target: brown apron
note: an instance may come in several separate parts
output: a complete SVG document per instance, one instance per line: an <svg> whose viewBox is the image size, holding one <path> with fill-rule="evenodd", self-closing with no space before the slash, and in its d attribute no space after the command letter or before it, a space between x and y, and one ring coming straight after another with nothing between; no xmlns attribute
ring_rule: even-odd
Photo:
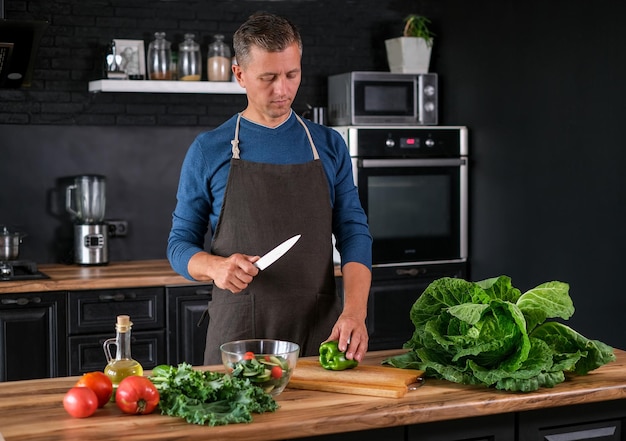
<svg viewBox="0 0 626 441"><path fill-rule="evenodd" d="M341 311L341 301L335 290L332 249L332 211L327 180L319 156L307 127L300 118L296 117L305 130L315 159L302 164L270 164L239 160L239 115L236 125L228 180L220 215L212 243L211 252L216 255L227 256L237 252L252 255L263 255L281 242L297 234L302 234L301 238L283 257L258 274L246 290L236 294L214 286L208 308L209 322L204 360L205 364L221 364L219 346L224 342L241 339L266 338L286 340L298 343L301 348L300 356L317 355L320 343L327 338Z"/></svg>

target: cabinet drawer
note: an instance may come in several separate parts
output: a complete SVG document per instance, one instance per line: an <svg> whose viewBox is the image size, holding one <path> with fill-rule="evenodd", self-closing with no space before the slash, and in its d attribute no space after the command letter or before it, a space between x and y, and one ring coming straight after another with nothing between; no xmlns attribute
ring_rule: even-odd
<svg viewBox="0 0 626 441"><path fill-rule="evenodd" d="M88 372L97 371L103 371L107 363L103 348L103 344L106 339L115 338L115 330L107 334L97 334L86 336L75 336L69 337L69 375L81 375ZM133 331L131 338L131 356L141 364L144 369L151 369L160 364L165 364L167 360L165 330L153 331ZM114 356L115 347L111 347Z"/></svg>
<svg viewBox="0 0 626 441"><path fill-rule="evenodd" d="M69 293L69 335L84 334L89 334L101 332L114 334L117 315L129 315L133 324L133 331L142 330L165 328L165 296L163 287L150 287L145 288L83 291L74 291Z"/></svg>

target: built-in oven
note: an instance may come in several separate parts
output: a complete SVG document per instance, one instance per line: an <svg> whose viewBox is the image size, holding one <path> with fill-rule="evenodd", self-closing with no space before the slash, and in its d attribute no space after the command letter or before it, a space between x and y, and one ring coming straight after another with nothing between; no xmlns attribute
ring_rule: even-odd
<svg viewBox="0 0 626 441"><path fill-rule="evenodd" d="M442 277L467 277L468 242L468 131L466 127L452 126L344 126L335 128L346 140L352 159L354 178L373 238L373 261L372 284L368 301L367 324L370 350L401 348L411 337L415 328L410 318L411 307L431 282Z"/></svg>
<svg viewBox="0 0 626 441"><path fill-rule="evenodd" d="M436 126L429 127L385 126L344 126L335 128L345 139L352 157L354 178L362 205L367 214L370 231L373 237L373 263L374 267L399 266L433 263L451 263L466 262L468 255L468 132L466 127Z"/></svg>

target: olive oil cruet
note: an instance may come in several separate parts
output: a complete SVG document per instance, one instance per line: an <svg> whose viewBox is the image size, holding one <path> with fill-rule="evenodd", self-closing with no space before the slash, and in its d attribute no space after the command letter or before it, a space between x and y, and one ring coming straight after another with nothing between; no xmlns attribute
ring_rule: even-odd
<svg viewBox="0 0 626 441"><path fill-rule="evenodd" d="M103 347L108 364L105 366L104 373L111 379L113 386L113 400L118 385L125 377L133 375L143 376L143 369L140 363L131 358L131 333L132 323L128 315L118 315L116 323L116 337L108 339L103 343ZM112 357L110 347L112 345L116 346L116 354L115 358Z"/></svg>

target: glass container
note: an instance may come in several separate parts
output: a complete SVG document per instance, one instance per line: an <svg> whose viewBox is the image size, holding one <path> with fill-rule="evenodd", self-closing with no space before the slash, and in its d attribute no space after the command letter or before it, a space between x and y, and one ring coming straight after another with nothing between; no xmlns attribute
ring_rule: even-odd
<svg viewBox="0 0 626 441"><path fill-rule="evenodd" d="M194 39L196 35L189 33L184 35L184 41L179 45L178 52L178 79L184 81L200 81L202 73L201 55L200 46Z"/></svg>
<svg viewBox="0 0 626 441"><path fill-rule="evenodd" d="M172 60L171 43L165 39L165 32L157 32L154 34L155 39L150 42L148 50L148 72L150 80L172 80L172 69L171 71Z"/></svg>
<svg viewBox="0 0 626 441"><path fill-rule="evenodd" d="M230 48L224 43L224 37L221 33L214 36L214 41L210 44L208 52L207 69L207 76L209 81L230 81L231 77L232 65Z"/></svg>
<svg viewBox="0 0 626 441"><path fill-rule="evenodd" d="M105 355L108 363L103 372L111 379L113 386L113 399L115 396L115 392L120 382L125 378L132 375L143 376L143 369L140 363L132 358L131 353L131 333L132 323L128 315L118 315L116 325L116 337L106 340L103 344ZM116 356L112 358L110 347L112 345L116 346Z"/></svg>

